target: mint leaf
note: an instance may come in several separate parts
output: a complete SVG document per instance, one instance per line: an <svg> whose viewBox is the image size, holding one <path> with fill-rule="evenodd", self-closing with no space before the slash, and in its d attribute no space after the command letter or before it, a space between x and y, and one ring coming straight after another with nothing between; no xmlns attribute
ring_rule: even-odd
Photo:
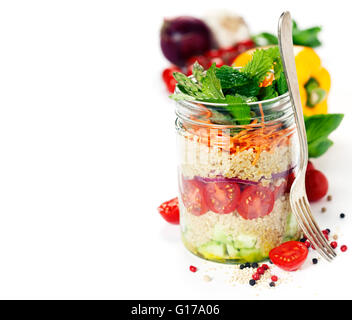
<svg viewBox="0 0 352 320"><path fill-rule="evenodd" d="M242 72L250 77L255 79L258 83L262 82L265 78L267 74L271 69L273 65L273 61L271 57L265 52L267 50L259 50L259 49L253 52L252 59L241 69L241 73Z"/></svg>
<svg viewBox="0 0 352 320"><path fill-rule="evenodd" d="M247 85L242 86L234 87L225 91L227 95L235 95L237 94L248 97L255 97L259 94L260 88L256 80L251 79Z"/></svg>
<svg viewBox="0 0 352 320"><path fill-rule="evenodd" d="M323 137L327 137L332 132L339 126L343 118L344 114L322 114L318 115L315 115L305 118L305 122L307 135L307 140L309 144Z"/></svg>
<svg viewBox="0 0 352 320"><path fill-rule="evenodd" d="M257 46L276 45L278 44L278 37L273 34L267 32L263 32L259 34L252 37L252 39L256 44Z"/></svg>
<svg viewBox="0 0 352 320"><path fill-rule="evenodd" d="M238 95L234 96L228 95L226 97L226 102L228 105L227 104L226 108L233 117L234 117L238 124L242 125L246 125L250 123L251 116L250 113L250 108L246 103L245 99L242 97Z"/></svg>
<svg viewBox="0 0 352 320"><path fill-rule="evenodd" d="M344 114L322 114L318 115L314 115L309 117L305 117L305 122L307 137L308 148L310 157L318 157L325 153L332 144L332 141L328 139L329 134L335 130L340 124L343 118Z"/></svg>
<svg viewBox="0 0 352 320"><path fill-rule="evenodd" d="M264 87L260 89L259 99L262 100L266 100L274 98L278 96L278 94L275 88L275 86L274 84L267 87Z"/></svg>
<svg viewBox="0 0 352 320"><path fill-rule="evenodd" d="M322 139L324 140L319 140L309 144L308 146L309 150L309 157L311 158L315 158L319 157L325 153L333 144L333 142L329 139Z"/></svg>
<svg viewBox="0 0 352 320"><path fill-rule="evenodd" d="M321 32L322 28L320 27L311 27L313 28L304 29L306 30L293 29L293 43L297 45L300 45L312 47L312 48L317 47L321 45L321 41L318 38L318 34Z"/></svg>
<svg viewBox="0 0 352 320"><path fill-rule="evenodd" d="M221 86L224 89L228 89L233 87L242 86L248 84L250 80L247 75L237 70L232 67L224 65L216 70L216 75L219 80L220 78Z"/></svg>
<svg viewBox="0 0 352 320"><path fill-rule="evenodd" d="M205 96L207 96L207 99L224 100L225 98L221 88L221 84L220 81L216 76L215 71L216 67L215 63L207 70L205 78L203 79L202 86L202 91Z"/></svg>
<svg viewBox="0 0 352 320"><path fill-rule="evenodd" d="M282 64L280 52L278 46L274 46L276 47L272 47L265 50L266 54L272 59L273 63L275 79L279 79L283 70L283 66Z"/></svg>
<svg viewBox="0 0 352 320"><path fill-rule="evenodd" d="M288 90L288 88L284 72L281 72L280 76L275 82L277 90L279 95L281 95L287 92Z"/></svg>
<svg viewBox="0 0 352 320"><path fill-rule="evenodd" d="M317 47L321 45L320 39L319 41L318 36L321 30L321 27L314 27L302 30L299 29L295 21L293 19L293 26L292 30L293 38L293 44L297 45L301 45L311 47ZM257 46L276 45L278 44L278 40L275 35L267 32L262 32L252 37L253 41L255 42Z"/></svg>

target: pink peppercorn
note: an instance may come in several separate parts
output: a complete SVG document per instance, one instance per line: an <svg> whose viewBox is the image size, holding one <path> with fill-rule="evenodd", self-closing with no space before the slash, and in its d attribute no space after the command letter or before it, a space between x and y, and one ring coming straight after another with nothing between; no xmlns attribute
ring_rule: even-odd
<svg viewBox="0 0 352 320"><path fill-rule="evenodd" d="M330 245L334 250L336 248L338 244L336 243L338 242L334 241L330 243Z"/></svg>
<svg viewBox="0 0 352 320"><path fill-rule="evenodd" d="M263 267L259 267L258 269L257 267L257 273L260 274L264 274L265 270Z"/></svg>
<svg viewBox="0 0 352 320"><path fill-rule="evenodd" d="M274 282L278 281L278 277L274 275L271 277L272 282L273 281Z"/></svg>
<svg viewBox="0 0 352 320"><path fill-rule="evenodd" d="M197 268L196 267L191 265L189 268L191 272L196 272L197 270Z"/></svg>
<svg viewBox="0 0 352 320"><path fill-rule="evenodd" d="M304 244L308 249L311 245L309 241L305 241Z"/></svg>
<svg viewBox="0 0 352 320"><path fill-rule="evenodd" d="M341 251L344 252L347 250L347 246L346 245L342 245L340 248Z"/></svg>
<svg viewBox="0 0 352 320"><path fill-rule="evenodd" d="M263 270L268 270L269 268L270 267L266 264L264 264L261 266L265 269Z"/></svg>
<svg viewBox="0 0 352 320"><path fill-rule="evenodd" d="M260 275L258 273L254 273L252 276L253 280L257 280L256 281L260 279Z"/></svg>

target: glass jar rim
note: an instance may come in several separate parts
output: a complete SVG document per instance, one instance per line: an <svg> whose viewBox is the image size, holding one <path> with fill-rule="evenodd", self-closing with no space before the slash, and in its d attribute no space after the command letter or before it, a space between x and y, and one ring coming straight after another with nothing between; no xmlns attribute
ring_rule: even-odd
<svg viewBox="0 0 352 320"><path fill-rule="evenodd" d="M251 106L262 104L274 103L282 100L286 98L290 98L289 92L287 92L283 94L273 98L265 100L260 100L251 102L247 102L244 104ZM201 104L205 106L209 106L218 107L228 106L230 104L224 103L218 103L208 102L197 100L180 100L175 102L180 103L200 104ZM179 90L176 86L175 93L182 92L180 91L176 91ZM232 105L241 105L241 103L235 103Z"/></svg>

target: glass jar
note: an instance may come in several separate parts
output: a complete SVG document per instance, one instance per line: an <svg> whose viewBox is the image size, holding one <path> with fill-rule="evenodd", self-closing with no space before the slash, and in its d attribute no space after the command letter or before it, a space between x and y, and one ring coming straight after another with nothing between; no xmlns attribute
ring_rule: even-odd
<svg viewBox="0 0 352 320"><path fill-rule="evenodd" d="M270 250L284 242L291 240L298 240L301 236L301 231L290 209L289 197L290 187L294 179L295 166L298 161L297 134L289 95L287 93L274 99L231 106L236 109L236 121L230 116L228 105L211 103L180 101L176 103L176 124L179 153L178 175L179 179L180 221L184 245L193 253L208 260L226 263L258 262L268 258ZM240 114L248 114L241 119ZM238 112L246 108L246 112Z"/></svg>

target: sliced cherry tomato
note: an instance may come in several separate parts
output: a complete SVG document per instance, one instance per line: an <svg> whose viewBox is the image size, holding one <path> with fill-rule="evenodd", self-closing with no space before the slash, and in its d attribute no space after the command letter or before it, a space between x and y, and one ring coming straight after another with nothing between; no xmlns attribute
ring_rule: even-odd
<svg viewBox="0 0 352 320"><path fill-rule="evenodd" d="M239 206L237 208L238 213L245 219L254 219L268 215L273 209L275 199L274 198L274 193L268 187L258 186L250 186L245 189L242 193L240 200Z"/></svg>
<svg viewBox="0 0 352 320"><path fill-rule="evenodd" d="M204 192L204 185L202 182L195 180L189 180L183 179L182 184L182 191L181 191L183 203L186 209L194 215L198 216L203 214L207 212L208 210L205 199Z"/></svg>
<svg viewBox="0 0 352 320"><path fill-rule="evenodd" d="M239 187L236 183L232 182L228 182L224 181L225 182L210 182L206 183L204 188L205 194L205 198L208 206L210 210L216 213L223 214L227 214L235 210L239 202L241 192Z"/></svg>
<svg viewBox="0 0 352 320"><path fill-rule="evenodd" d="M177 197L172 199L161 204L158 208L158 210L162 217L168 222L174 224L179 224L179 204L178 199Z"/></svg>
<svg viewBox="0 0 352 320"><path fill-rule="evenodd" d="M276 265L282 269L288 271L295 271L303 264L307 257L308 253L308 249L304 243L297 241L288 241L273 249L269 253L270 260Z"/></svg>

